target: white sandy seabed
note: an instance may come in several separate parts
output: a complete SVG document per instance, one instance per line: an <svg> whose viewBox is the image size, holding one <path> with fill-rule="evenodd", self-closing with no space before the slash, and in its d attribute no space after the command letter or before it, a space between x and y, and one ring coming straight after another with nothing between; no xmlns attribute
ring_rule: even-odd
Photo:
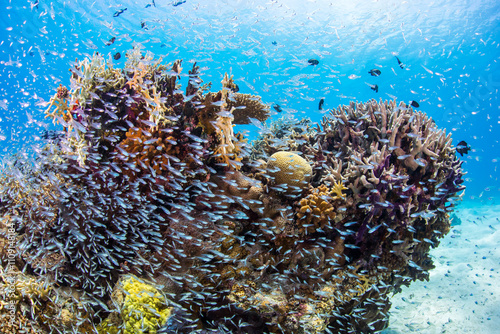
<svg viewBox="0 0 500 334"><path fill-rule="evenodd" d="M454 226L448 235L443 238L439 246L430 252L436 267L430 271L430 278L428 282L415 281L408 287L404 287L402 292L392 297L389 328L381 333L386 334L399 334L412 332L421 333L447 333L460 334L464 333L487 334L500 333L500 205L492 206L473 206L460 203L454 211L456 217L453 221Z"/></svg>

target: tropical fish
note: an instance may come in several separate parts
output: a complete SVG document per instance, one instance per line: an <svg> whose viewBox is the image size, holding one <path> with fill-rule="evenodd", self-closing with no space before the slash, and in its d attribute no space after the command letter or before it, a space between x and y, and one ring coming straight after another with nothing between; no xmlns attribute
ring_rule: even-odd
<svg viewBox="0 0 500 334"><path fill-rule="evenodd" d="M318 110L319 108L319 110L323 110L324 100L325 99L321 99L319 102Z"/></svg>
<svg viewBox="0 0 500 334"><path fill-rule="evenodd" d="M238 92L239 92L239 86L236 84L235 83L233 88L231 88L231 91L235 93Z"/></svg>
<svg viewBox="0 0 500 334"><path fill-rule="evenodd" d="M112 37L110 40L105 43L106 46L110 46L111 45L115 42L116 38L117 37Z"/></svg>
<svg viewBox="0 0 500 334"><path fill-rule="evenodd" d="M368 72L368 73L372 75L373 76L379 76L381 73L381 71L377 69L373 69Z"/></svg>
<svg viewBox="0 0 500 334"><path fill-rule="evenodd" d="M145 21L141 21L141 28L144 28L145 30L149 30L148 29L147 25Z"/></svg>
<svg viewBox="0 0 500 334"><path fill-rule="evenodd" d="M402 70L405 66L396 55L396 58L401 69L402 67Z"/></svg>
<svg viewBox="0 0 500 334"><path fill-rule="evenodd" d="M116 52L118 53L114 54L113 58L116 60L118 60L122 57L121 56L120 52Z"/></svg>
<svg viewBox="0 0 500 334"><path fill-rule="evenodd" d="M371 89L378 93L378 85L374 84L376 85L369 85Z"/></svg>
<svg viewBox="0 0 500 334"><path fill-rule="evenodd" d="M117 11L114 13L113 17L117 17L123 13L123 12L127 10L127 8L123 8L125 9L121 9Z"/></svg>
<svg viewBox="0 0 500 334"><path fill-rule="evenodd" d="M320 62L316 59L309 59L308 62L310 65L318 65L319 63Z"/></svg>
<svg viewBox="0 0 500 334"><path fill-rule="evenodd" d="M276 111L280 113L281 111L282 113L282 110L279 104L274 104L273 107Z"/></svg>
<svg viewBox="0 0 500 334"><path fill-rule="evenodd" d="M417 102L412 100L410 103L410 105L416 108L420 107L419 106L419 103Z"/></svg>
<svg viewBox="0 0 500 334"><path fill-rule="evenodd" d="M468 154L468 151L472 149L470 147L465 141L460 141L456 147L456 151L461 154L462 157L463 155L464 154Z"/></svg>
<svg viewBox="0 0 500 334"><path fill-rule="evenodd" d="M278 42L274 41L273 40L272 45L277 45L277 43Z"/></svg>
<svg viewBox="0 0 500 334"><path fill-rule="evenodd" d="M186 2L186 0L182 0L180 1L176 1L171 5L175 6L178 6Z"/></svg>

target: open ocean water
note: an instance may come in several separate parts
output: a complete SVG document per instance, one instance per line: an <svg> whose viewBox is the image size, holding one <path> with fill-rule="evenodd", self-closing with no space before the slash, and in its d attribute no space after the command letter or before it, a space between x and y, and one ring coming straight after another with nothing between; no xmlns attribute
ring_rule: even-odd
<svg viewBox="0 0 500 334"><path fill-rule="evenodd" d="M15 155L35 156L43 142L43 131L57 129L43 114L48 102L60 84L69 86L69 69L75 62L98 52L110 59L120 52L112 61L115 67L124 67L126 51L137 45L170 63L182 58L184 68L181 82L184 90L187 84L187 72L195 61L200 67L204 82L212 82L212 91L219 91L224 73L231 73L241 92L261 96L263 102L272 107L270 121L282 117L300 119L306 116L316 123L332 109L352 101L364 102L373 99L419 102L417 110L425 112L453 137L453 146L464 140L472 149L462 157L466 188L462 202L457 204L457 215L461 221L433 252L437 266L427 282L416 282L394 298L390 324L387 333L419 332L424 333L500 333L499 290L495 286L500 278L499 228L498 211L500 191L499 171L500 149L500 2L492 0L422 0L410 1L378 0L272 0L100 1L0 0L0 155L4 163ZM250 140L258 138L258 125L236 126L235 130L245 131ZM379 77L368 74L371 69L380 70ZM320 99L324 99L323 110L317 110ZM317 65L310 65L309 59L320 61ZM465 248L473 253L457 252Z"/></svg>

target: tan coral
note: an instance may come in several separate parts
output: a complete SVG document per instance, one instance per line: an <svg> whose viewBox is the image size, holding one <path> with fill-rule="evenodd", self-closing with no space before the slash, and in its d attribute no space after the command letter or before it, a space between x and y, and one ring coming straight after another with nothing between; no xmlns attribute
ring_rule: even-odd
<svg viewBox="0 0 500 334"><path fill-rule="evenodd" d="M280 151L272 155L268 160L267 167L268 174L273 178L274 184L281 187L286 194L300 194L308 185L312 175L312 169L307 160L306 160L295 153L290 152Z"/></svg>
<svg viewBox="0 0 500 334"><path fill-rule="evenodd" d="M234 93L233 97L234 101L228 100L228 109L234 108L233 112L234 120L234 124L250 124L250 118L253 118L263 122L269 117L269 107L263 103L260 96L257 96L248 94Z"/></svg>
<svg viewBox="0 0 500 334"><path fill-rule="evenodd" d="M234 117L233 124L250 124L250 118L254 118L262 122L264 122L269 116L269 107L263 103L260 96L238 93L239 87L234 83L232 74L230 78L226 72L224 78L222 81L223 87L230 91L225 100L227 104L227 110L231 110Z"/></svg>

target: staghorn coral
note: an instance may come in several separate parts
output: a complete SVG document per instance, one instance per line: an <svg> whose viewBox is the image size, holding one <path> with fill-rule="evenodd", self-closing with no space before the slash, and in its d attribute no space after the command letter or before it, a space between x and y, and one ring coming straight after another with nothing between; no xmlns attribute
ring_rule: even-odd
<svg viewBox="0 0 500 334"><path fill-rule="evenodd" d="M233 125L251 118L265 119L266 111L259 100L241 94L227 74L220 92L205 92L210 85L201 85L196 63L189 72L189 83L184 94L178 82L181 61L166 65L137 48L129 52L125 69L115 69L99 55L76 64L72 71L72 88L59 90L47 111L61 123L63 135L40 152L35 163L28 162L6 172L0 194L0 213L15 226L18 262L40 282L46 280L54 287L42 297L31 292L32 300L51 300L37 319L58 318L47 329L87 332L98 326L104 332L132 331L140 323L152 331L173 331L181 333L233 332L257 333L352 332L376 332L387 324L388 296L416 279L426 279L433 264L427 253L450 228L449 214L462 187L462 166L451 146L451 137L441 130L425 115L395 101L355 103L335 109L318 124L289 120L270 127L252 147L242 136L234 133ZM285 151L282 161L263 162L278 151ZM292 196L276 190L285 186L299 190ZM26 321L35 321L35 315L23 312ZM124 277L144 277L146 283ZM124 282L139 289L127 291ZM287 169L299 162L302 169Z"/></svg>

